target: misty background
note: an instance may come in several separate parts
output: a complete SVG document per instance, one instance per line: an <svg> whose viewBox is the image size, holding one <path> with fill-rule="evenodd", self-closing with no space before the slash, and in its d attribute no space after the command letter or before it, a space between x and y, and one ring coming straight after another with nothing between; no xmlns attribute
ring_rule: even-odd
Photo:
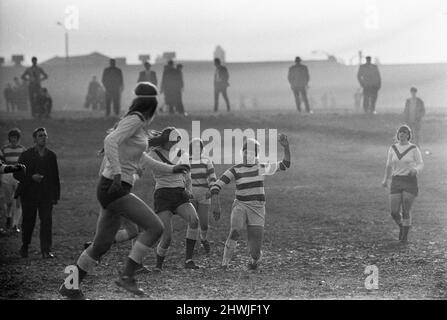
<svg viewBox="0 0 447 320"><path fill-rule="evenodd" d="M293 98L287 80L287 70L298 54L309 67L311 77L309 95L313 109L354 109L354 94L358 87L356 76L360 50L379 63L383 81L377 108L379 112L389 108L402 108L410 86L416 86L428 107L445 107L447 100L447 4L441 0L416 0L408 1L362 0L270 1L226 0L151 1L135 0L109 2L104 0L87 1L25 0L1 0L0 5L0 57L5 58L0 73L0 85L2 89L16 76L21 75L33 56L37 56L41 65L50 77L43 85L47 87L54 100L54 110L82 110L89 81L95 75L100 79L103 70L108 64L108 58L121 58L119 66L123 71L126 86L122 99L123 108L129 104L138 74L142 69L139 55L150 55L150 60L160 81L163 62L162 52L176 52L175 61L183 63L185 83L184 99L186 111L212 109L213 99L213 53L218 44L225 50L230 79L229 95L234 109L295 109ZM22 66L14 66L11 55L24 55ZM69 61L65 60L65 32L69 39ZM77 21L72 20L73 7L76 11ZM3 100L0 109L5 110Z"/></svg>

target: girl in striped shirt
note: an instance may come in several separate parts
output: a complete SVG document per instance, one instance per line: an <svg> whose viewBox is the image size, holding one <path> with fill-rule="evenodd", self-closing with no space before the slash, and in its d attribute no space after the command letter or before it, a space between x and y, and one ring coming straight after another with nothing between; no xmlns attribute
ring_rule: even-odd
<svg viewBox="0 0 447 320"><path fill-rule="evenodd" d="M20 232L19 226L22 215L20 200L13 198L18 187L18 182L11 173L0 177L0 185L3 190L6 204L6 215L7 219L6 226L7 229L11 228L15 232ZM17 127L8 132L8 139L9 143L0 149L0 160L4 161L6 165L16 165L20 156L26 149L20 144L21 132Z"/></svg>
<svg viewBox="0 0 447 320"><path fill-rule="evenodd" d="M190 144L190 159L191 171L190 171L192 183L192 196L193 194L192 202L196 209L198 214L200 226L200 237L201 243L206 253L210 254L210 245L207 236L209 225L208 227L209 220L208 216L210 205L210 188L216 181L216 177L214 167L212 161L208 158L202 155L204 146L202 140L198 138L193 138Z"/></svg>
<svg viewBox="0 0 447 320"><path fill-rule="evenodd" d="M412 134L411 130L408 126L404 125L397 130L396 138L398 142L389 148L384 178L382 182L383 187L387 187L389 178L391 178L390 197L390 203L391 215L393 219L399 227L399 240L403 243L407 242L408 233L411 226L411 209L415 199L418 194L418 189L417 176L422 170L424 166L421 153L418 147L410 142Z"/></svg>
<svg viewBox="0 0 447 320"><path fill-rule="evenodd" d="M288 140L286 136L281 134L278 140L284 149L284 159L280 162L265 164L259 163L258 152L260 144L254 139L248 139L243 145L242 151L243 157L243 163L233 166L224 173L211 188L213 212L217 220L220 215L220 208L218 195L223 186L228 184L234 180L236 184L236 198L233 203L231 215L231 225L229 234L225 245L222 263L222 267L226 268L229 264L231 260L236 247L236 243L242 231L246 226L247 232L248 244L251 260L248 266L250 270L255 270L258 266L261 256L261 248L263 239L265 219L265 203L264 180L266 175L272 175L279 171L284 171L290 167L290 152Z"/></svg>
<svg viewBox="0 0 447 320"><path fill-rule="evenodd" d="M157 260L156 264L155 271L161 271L163 264L172 240L172 219L173 215L177 215L187 222L188 225L186 235L186 254L184 266L187 269L198 269L199 267L194 263L193 259L194 248L199 236L198 218L196 210L190 201L191 187L189 172L185 174L160 171L156 168L151 167L155 182L154 199L154 211L164 224L164 231L156 250L156 256ZM167 164L187 163L189 168L189 158L173 147L182 139L179 131L172 127L169 127L164 129L160 135L149 140L149 147L153 149L148 154L155 159Z"/></svg>

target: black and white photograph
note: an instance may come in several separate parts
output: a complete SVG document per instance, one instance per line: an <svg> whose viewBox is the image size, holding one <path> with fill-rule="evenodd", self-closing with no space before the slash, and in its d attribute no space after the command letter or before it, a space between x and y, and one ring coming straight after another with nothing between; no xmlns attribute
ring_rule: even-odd
<svg viewBox="0 0 447 320"><path fill-rule="evenodd" d="M170 301L165 315L202 318L269 317L280 313L281 301L350 300L446 300L447 292L447 1L439 0L93 0L0 0L0 161L0 300L147 300Z"/></svg>

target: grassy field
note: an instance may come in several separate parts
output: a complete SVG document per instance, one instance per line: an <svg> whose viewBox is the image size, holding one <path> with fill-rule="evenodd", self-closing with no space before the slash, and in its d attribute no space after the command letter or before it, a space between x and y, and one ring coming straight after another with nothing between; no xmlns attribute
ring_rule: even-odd
<svg viewBox="0 0 447 320"><path fill-rule="evenodd" d="M246 271L248 256L245 239L238 242L237 254L231 268L225 272L218 268L229 227L229 215L235 186L224 189L221 197L223 216L219 224L211 220L212 254L206 257L201 248L197 249L196 260L203 268L196 271L183 270L185 223L176 218L173 243L163 273L138 276L150 299L447 299L446 261L447 239L447 184L447 118L445 114L427 114L422 131L422 149L431 151L429 155L424 154L425 168L419 179L420 193L413 210L413 227L408 245L400 245L397 240L397 229L390 216L388 206L388 191L381 186L387 151L401 118L392 114L374 116L333 114L298 115L294 113L258 113L221 115L197 114L187 118L160 116L153 123L155 130L171 125L191 130L191 120L201 120L201 128L275 128L289 136L292 153L292 166L288 171L268 178L266 183L267 209L263 264L259 271ZM106 129L113 125L114 120L98 118L86 119L76 115L56 114L56 119L43 121L8 119L0 122L0 137L4 137L11 126L20 127L24 133L23 144L30 147L32 129L43 124L49 132L50 146L58 155L62 185L62 198L54 210L53 226L55 261L41 260L39 253L38 226L35 231L29 259L19 257L20 236L12 235L0 238L0 298L15 299L60 299L56 290L65 277L64 267L75 262L82 249L82 243L92 238L99 206L95 198L95 188L100 161L95 154L102 144ZM96 270L84 283L85 294L91 299L136 299L132 295L117 288L113 283L130 247L128 242L113 247ZM379 290L365 290L365 267L376 264L379 271ZM152 180L145 176L135 187L135 192L152 206ZM152 255L144 260L147 266L154 265L155 259ZM229 166L217 165L217 173L221 174Z"/></svg>

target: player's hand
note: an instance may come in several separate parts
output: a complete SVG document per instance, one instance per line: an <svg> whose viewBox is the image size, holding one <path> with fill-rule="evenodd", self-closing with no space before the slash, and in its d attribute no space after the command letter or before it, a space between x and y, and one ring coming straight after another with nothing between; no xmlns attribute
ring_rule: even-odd
<svg viewBox="0 0 447 320"><path fill-rule="evenodd" d="M411 176L416 176L417 174L417 170L413 168L411 168L409 174Z"/></svg>
<svg viewBox="0 0 447 320"><path fill-rule="evenodd" d="M40 183L44 177L44 176L39 174L36 174L32 175L33 182L34 181L38 183Z"/></svg>
<svg viewBox="0 0 447 320"><path fill-rule="evenodd" d="M121 182L121 176L119 175L115 175L114 179L112 183L107 192L110 194L113 194L117 192L121 191L122 187Z"/></svg>
<svg viewBox="0 0 447 320"><path fill-rule="evenodd" d="M381 181L383 182L381 183L384 188L387 188L388 186L387 180L383 180L385 181Z"/></svg>
<svg viewBox="0 0 447 320"><path fill-rule="evenodd" d="M289 144L287 136L284 134L279 134L279 141L282 146L285 147L289 146Z"/></svg>
<svg viewBox="0 0 447 320"><path fill-rule="evenodd" d="M185 174L189 172L190 170L190 166L185 164L178 164L180 165L175 165L173 169L173 173L181 173Z"/></svg>
<svg viewBox="0 0 447 320"><path fill-rule="evenodd" d="M26 166L22 164L17 164L15 165L11 165L6 167L4 171L6 173L11 173L23 171L25 174L26 168Z"/></svg>

